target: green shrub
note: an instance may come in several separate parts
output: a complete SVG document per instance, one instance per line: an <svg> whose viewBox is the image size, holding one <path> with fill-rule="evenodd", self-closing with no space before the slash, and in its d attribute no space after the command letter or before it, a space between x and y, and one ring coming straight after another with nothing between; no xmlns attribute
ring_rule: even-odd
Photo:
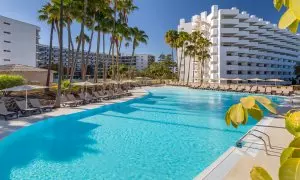
<svg viewBox="0 0 300 180"><path fill-rule="evenodd" d="M13 87L15 86L24 85L25 81L25 80L22 76L18 75L0 75L0 90Z"/></svg>

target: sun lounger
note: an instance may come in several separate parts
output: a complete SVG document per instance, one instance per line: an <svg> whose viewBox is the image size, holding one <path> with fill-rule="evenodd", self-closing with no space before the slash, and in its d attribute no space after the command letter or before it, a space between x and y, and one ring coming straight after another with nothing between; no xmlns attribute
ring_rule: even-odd
<svg viewBox="0 0 300 180"><path fill-rule="evenodd" d="M39 108L43 111L48 111L46 110L51 111L52 111L53 107L54 106L48 105L44 106L43 104L42 106L39 100L40 99L29 99L29 101L32 106L32 107L37 108Z"/></svg>
<svg viewBox="0 0 300 180"><path fill-rule="evenodd" d="M264 93L263 94L266 92L266 88L262 86L259 86L258 88L258 92L260 93Z"/></svg>
<svg viewBox="0 0 300 180"><path fill-rule="evenodd" d="M84 103L84 101L85 100L81 99L80 100L76 98L73 94L68 94L66 95L67 99L68 99L73 102L76 102L78 106L79 105L80 105Z"/></svg>
<svg viewBox="0 0 300 180"><path fill-rule="evenodd" d="M281 88L277 88L275 92L277 96L278 95L282 95L282 91L283 92Z"/></svg>
<svg viewBox="0 0 300 180"><path fill-rule="evenodd" d="M266 87L266 94L272 94L272 90L271 87Z"/></svg>
<svg viewBox="0 0 300 180"><path fill-rule="evenodd" d="M90 99L94 102L99 102L102 100L98 98L93 96L87 92L86 95L86 97Z"/></svg>
<svg viewBox="0 0 300 180"><path fill-rule="evenodd" d="M271 94L276 94L277 88L278 87L273 87L275 86L271 87Z"/></svg>
<svg viewBox="0 0 300 180"><path fill-rule="evenodd" d="M27 108L26 105L26 101L24 100L20 101L15 101L20 111L23 115L27 115L36 112L42 113L42 110L39 108L30 108L27 104Z"/></svg>
<svg viewBox="0 0 300 180"><path fill-rule="evenodd" d="M230 90L232 91L236 91L237 90L237 86L235 85L230 85Z"/></svg>
<svg viewBox="0 0 300 180"><path fill-rule="evenodd" d="M6 122L7 121L9 116L10 117L16 116L17 119L18 117L18 112L8 111L6 107L4 102L2 100L0 103L0 116L3 116Z"/></svg>
<svg viewBox="0 0 300 180"><path fill-rule="evenodd" d="M61 105L64 106L74 107L79 105L77 101L71 101L66 98L66 96L62 95L61 98Z"/></svg>
<svg viewBox="0 0 300 180"><path fill-rule="evenodd" d="M86 95L88 94L82 93L77 94L79 95L80 100L82 100L84 104L88 104L94 102L95 102L95 100L91 98L90 98Z"/></svg>
<svg viewBox="0 0 300 180"><path fill-rule="evenodd" d="M238 86L237 91L241 91L240 92L244 90L246 88L243 86Z"/></svg>
<svg viewBox="0 0 300 180"><path fill-rule="evenodd" d="M97 93L98 93L100 97L104 99L108 99L113 98L111 96L107 95L102 91L98 91Z"/></svg>
<svg viewBox="0 0 300 180"><path fill-rule="evenodd" d="M256 86L252 86L250 90L251 93L256 93L258 91L258 87Z"/></svg>
<svg viewBox="0 0 300 180"><path fill-rule="evenodd" d="M251 86L245 86L245 88L244 92L251 92Z"/></svg>

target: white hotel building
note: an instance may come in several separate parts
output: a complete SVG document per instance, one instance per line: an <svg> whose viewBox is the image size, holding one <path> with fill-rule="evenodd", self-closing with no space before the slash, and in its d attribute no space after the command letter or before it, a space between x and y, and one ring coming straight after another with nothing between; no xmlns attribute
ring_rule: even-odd
<svg viewBox="0 0 300 180"><path fill-rule="evenodd" d="M19 64L31 66L36 67L36 52L37 48L36 46L39 42L39 34L40 28L34 25L8 18L0 15L0 65L13 64Z"/></svg>
<svg viewBox="0 0 300 180"><path fill-rule="evenodd" d="M178 27L178 31L185 31L189 33L196 30L201 30L212 43L210 50L211 58L207 61L206 66L205 79L209 79L210 82L220 82L219 79L224 78L232 79L236 78L247 79L256 78L265 79L276 78L288 81L295 77L294 73L296 62L300 61L300 35L293 34L287 30L281 30L276 25L243 11L241 13L238 8L226 9L219 9L215 4L211 9L211 13L203 12L199 15L193 16L191 22L186 22L182 18ZM198 63L193 61L190 64L190 60L187 56L185 62L179 58L179 64L181 64L181 75L180 80L186 82L189 74L189 82L197 82L201 79L198 74ZM180 55L180 50L178 54Z"/></svg>

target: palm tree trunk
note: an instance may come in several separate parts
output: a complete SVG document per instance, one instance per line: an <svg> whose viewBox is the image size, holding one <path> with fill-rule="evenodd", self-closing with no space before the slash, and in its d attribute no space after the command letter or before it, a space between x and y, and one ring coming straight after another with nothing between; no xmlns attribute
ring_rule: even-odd
<svg viewBox="0 0 300 180"><path fill-rule="evenodd" d="M71 24L68 20L67 24L68 38L68 62L67 73L68 77L71 73L70 70L71 72L72 65L74 62L74 46L72 40L71 28Z"/></svg>
<svg viewBox="0 0 300 180"><path fill-rule="evenodd" d="M63 18L60 18L60 29L59 40L60 48L59 57L60 57L59 61L59 65L58 80L58 88L56 98L55 107L58 107L59 109L61 102L61 88L62 78L63 62ZM61 0L60 3L60 17L63 17L63 0Z"/></svg>
<svg viewBox="0 0 300 180"><path fill-rule="evenodd" d="M99 30L98 32L97 45L96 60L94 71L94 83L97 83L98 81L98 70L99 58L100 44L100 36L101 34Z"/></svg>
<svg viewBox="0 0 300 180"><path fill-rule="evenodd" d="M52 58L52 53L53 39L54 23L54 21L52 21L51 25L50 40L50 48L49 53L48 66L47 75L46 86L49 86L50 84L50 76L51 72Z"/></svg>
<svg viewBox="0 0 300 180"><path fill-rule="evenodd" d="M82 46L81 49L82 47L81 52L81 70L82 80L86 81L84 80L86 80L85 75L85 68L86 68L84 52L85 48L85 41L84 36L85 32L85 28L83 27L83 33L81 35ZM84 11L83 15L84 17L82 19L82 24L84 25L85 24L87 8L87 0L84 0Z"/></svg>
<svg viewBox="0 0 300 180"><path fill-rule="evenodd" d="M133 66L134 68L133 62L135 51L136 48L134 44L133 45L133 49L131 58L130 67L131 65L130 70L131 71L133 71ZM130 79L134 78L133 77L132 74L134 73L132 72L130 72Z"/></svg>
<svg viewBox="0 0 300 180"><path fill-rule="evenodd" d="M191 63L192 59L190 55L189 62L189 66L188 73L187 82L187 86L189 84L190 70Z"/></svg>
<svg viewBox="0 0 300 180"><path fill-rule="evenodd" d="M93 28L91 33L90 38L89 46L86 58L86 62L85 65L86 63L85 72L85 77L87 74L87 68L89 64L90 53L92 45L94 33L94 28Z"/></svg>
<svg viewBox="0 0 300 180"><path fill-rule="evenodd" d="M174 62L174 48L172 48L172 59Z"/></svg>
<svg viewBox="0 0 300 180"><path fill-rule="evenodd" d="M105 45L105 35L104 31L102 35L103 37L102 36L103 42L103 80L105 83L106 80L107 71L106 73L107 70L107 66L106 62L107 64L106 60Z"/></svg>
<svg viewBox="0 0 300 180"><path fill-rule="evenodd" d="M194 83L195 79L194 77L195 75L194 66L195 58L194 56L193 65L193 70L192 68L193 72L193 78L192 82Z"/></svg>
<svg viewBox="0 0 300 180"><path fill-rule="evenodd" d="M116 57L116 77L118 81L120 80L119 65L119 53L118 48L119 50L118 41L116 41L116 48L117 52Z"/></svg>
<svg viewBox="0 0 300 180"><path fill-rule="evenodd" d="M179 71L178 76L180 82L181 79L181 70L182 62L183 52L184 50L182 46L181 50L180 61L179 68L178 73Z"/></svg>
<svg viewBox="0 0 300 180"><path fill-rule="evenodd" d="M186 55L185 52L183 52L183 58L184 58L184 76L183 76L183 82L185 82L185 77L186 77ZM185 51L184 49L183 51ZM185 49L185 48L184 48Z"/></svg>
<svg viewBox="0 0 300 180"><path fill-rule="evenodd" d="M78 43L77 46L75 58L73 61L72 67L71 70L70 80L70 84L72 84L75 72L77 61L79 54L80 49L82 41L81 42L81 38L80 38ZM83 30L84 26L82 22L81 25L80 37L81 36L83 36Z"/></svg>
<svg viewBox="0 0 300 180"><path fill-rule="evenodd" d="M111 79L113 79L114 81L115 77L115 71L114 73L115 69L114 65L115 67L114 63L115 59L114 61L114 49L115 51L114 42L114 38L112 41L112 60L111 64L112 70L112 75Z"/></svg>

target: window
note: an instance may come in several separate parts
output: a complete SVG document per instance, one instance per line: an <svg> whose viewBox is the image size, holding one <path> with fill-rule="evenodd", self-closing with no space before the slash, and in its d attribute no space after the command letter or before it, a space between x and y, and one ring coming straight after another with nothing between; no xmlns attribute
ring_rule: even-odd
<svg viewBox="0 0 300 180"><path fill-rule="evenodd" d="M5 31L3 32L6 34L11 34L11 32Z"/></svg>
<svg viewBox="0 0 300 180"><path fill-rule="evenodd" d="M9 50L4 50L4 52L12 52Z"/></svg>
<svg viewBox="0 0 300 180"><path fill-rule="evenodd" d="M10 59L2 59L5 61L10 61Z"/></svg>
<svg viewBox="0 0 300 180"><path fill-rule="evenodd" d="M8 25L9 25L11 24L7 22L3 22L3 24Z"/></svg>
<svg viewBox="0 0 300 180"><path fill-rule="evenodd" d="M4 40L4 43L11 43L11 41Z"/></svg>

